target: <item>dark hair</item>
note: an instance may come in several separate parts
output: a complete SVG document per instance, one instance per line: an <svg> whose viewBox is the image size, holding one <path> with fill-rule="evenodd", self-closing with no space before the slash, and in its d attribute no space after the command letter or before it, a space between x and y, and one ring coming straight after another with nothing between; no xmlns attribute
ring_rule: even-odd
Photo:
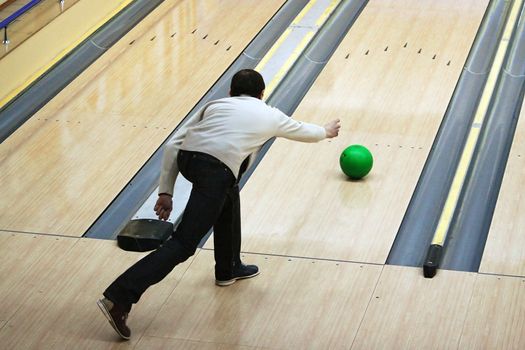
<svg viewBox="0 0 525 350"><path fill-rule="evenodd" d="M243 94L258 98L260 98L261 94L265 88L264 78L259 73L254 70L250 69L243 69L234 74L231 81L230 91L230 95L233 97L243 95Z"/></svg>

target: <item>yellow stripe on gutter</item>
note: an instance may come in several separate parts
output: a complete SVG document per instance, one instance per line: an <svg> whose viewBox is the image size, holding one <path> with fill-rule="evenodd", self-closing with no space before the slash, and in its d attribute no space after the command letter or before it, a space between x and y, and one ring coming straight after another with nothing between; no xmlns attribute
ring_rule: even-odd
<svg viewBox="0 0 525 350"><path fill-rule="evenodd" d="M332 1L330 4L320 17L317 19L316 24L319 27L326 21L329 16L335 9L340 2L340 0L332 0Z"/></svg>
<svg viewBox="0 0 525 350"><path fill-rule="evenodd" d="M435 232L432 244L443 246L453 218L466 177L484 121L490 104L505 57L509 43L511 37L518 19L523 0L515 0L512 5L511 11L507 20L503 34L481 98L462 154L450 189Z"/></svg>
<svg viewBox="0 0 525 350"><path fill-rule="evenodd" d="M281 67L277 73L270 82L266 88L265 95L269 97L273 92L277 86L282 80L286 74L304 50L311 40L315 34L313 31L309 31L294 50L292 53Z"/></svg>
<svg viewBox="0 0 525 350"><path fill-rule="evenodd" d="M274 44L263 58L259 63L255 69L259 72L261 72L264 68L268 62L274 55L277 50L282 46L283 42L287 39L293 29L289 28L285 30L285 31Z"/></svg>

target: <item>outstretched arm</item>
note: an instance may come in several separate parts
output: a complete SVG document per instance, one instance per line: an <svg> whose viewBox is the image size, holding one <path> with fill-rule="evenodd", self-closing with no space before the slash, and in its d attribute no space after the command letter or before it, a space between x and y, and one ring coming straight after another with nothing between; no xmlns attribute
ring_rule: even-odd
<svg viewBox="0 0 525 350"><path fill-rule="evenodd" d="M323 126L325 127L314 124L296 121L278 110L278 122L276 134L275 136L287 138L293 140L305 142L317 142L326 138L332 138L338 136L340 128L340 120L338 119L331 121Z"/></svg>

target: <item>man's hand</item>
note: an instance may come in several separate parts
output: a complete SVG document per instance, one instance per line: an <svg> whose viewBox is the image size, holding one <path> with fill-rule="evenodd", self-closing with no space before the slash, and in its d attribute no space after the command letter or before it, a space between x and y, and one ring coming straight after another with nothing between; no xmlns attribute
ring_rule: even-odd
<svg viewBox="0 0 525 350"><path fill-rule="evenodd" d="M167 220L169 217L172 210L172 198L170 195L166 194L159 194L159 197L154 208L155 211L160 220Z"/></svg>
<svg viewBox="0 0 525 350"><path fill-rule="evenodd" d="M336 119L336 120L331 121L324 126L326 133L326 137L328 138L332 138L338 136L339 131L341 126L340 121L340 119Z"/></svg>

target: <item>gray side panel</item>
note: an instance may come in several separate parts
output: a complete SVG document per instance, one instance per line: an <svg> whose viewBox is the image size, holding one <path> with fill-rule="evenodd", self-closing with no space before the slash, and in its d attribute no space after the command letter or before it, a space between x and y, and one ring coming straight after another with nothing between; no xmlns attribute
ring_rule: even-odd
<svg viewBox="0 0 525 350"><path fill-rule="evenodd" d="M424 260L448 193L473 117L491 66L509 9L509 2L502 0L493 0L489 5L456 88L429 155L387 260L388 264L412 266L422 266Z"/></svg>

